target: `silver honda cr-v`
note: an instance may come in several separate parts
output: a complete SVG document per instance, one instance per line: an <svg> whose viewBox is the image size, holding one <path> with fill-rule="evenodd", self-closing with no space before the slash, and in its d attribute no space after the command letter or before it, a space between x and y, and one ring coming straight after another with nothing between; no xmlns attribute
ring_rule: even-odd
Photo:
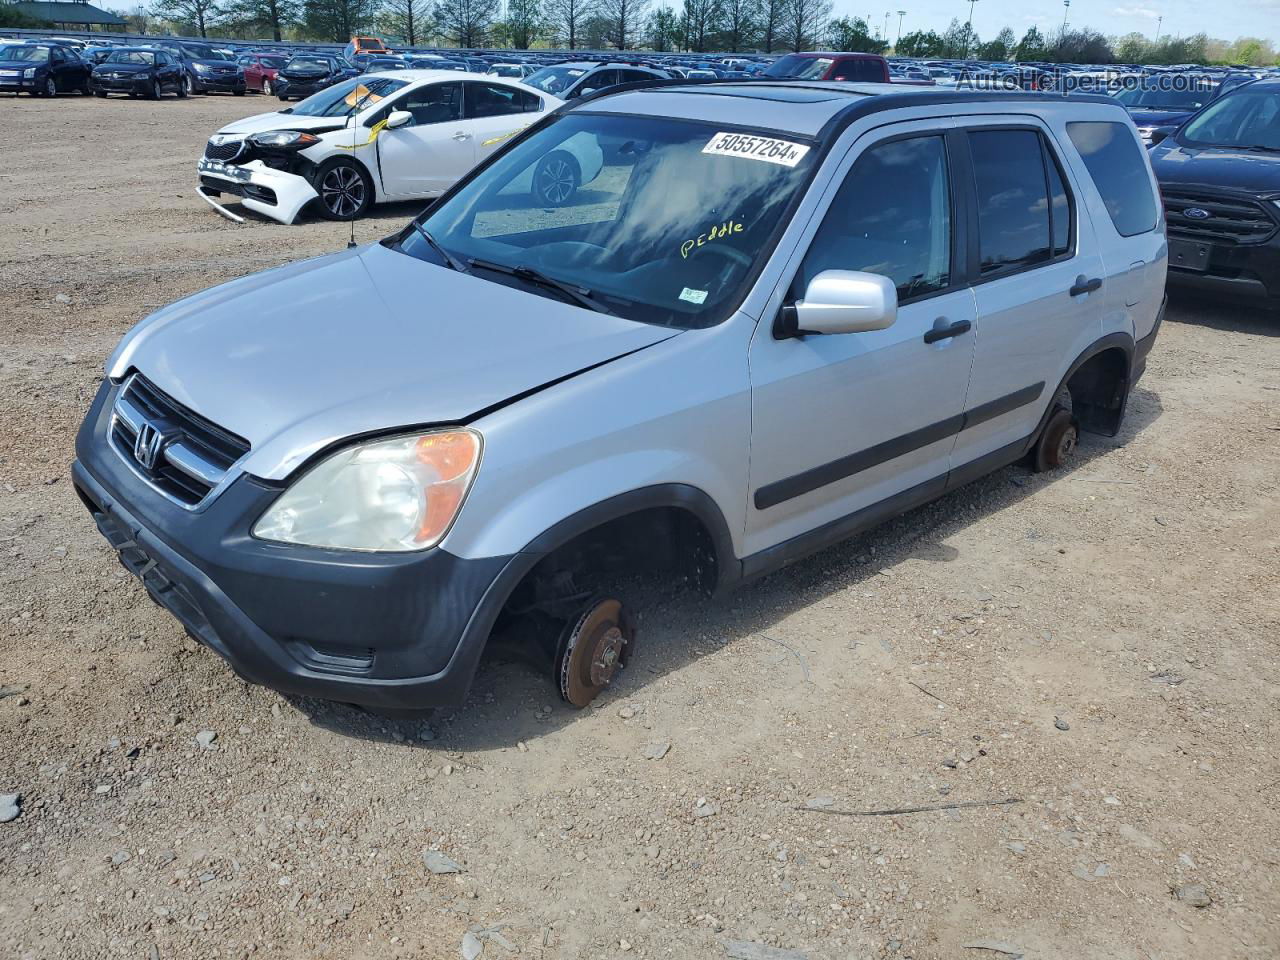
<svg viewBox="0 0 1280 960"><path fill-rule="evenodd" d="M721 589L776 568L1023 457L1042 470L1063 462L1081 429L1115 435L1161 320L1167 248L1156 185L1125 109L1104 98L972 93L799 82L649 84L584 98L530 127L391 239L247 277L174 303L143 321L120 343L78 437L74 483L103 533L154 598L246 678L286 691L384 707L424 707L461 701L489 636L502 635L539 653L567 702L587 704L625 663L634 633L619 587L646 566ZM584 183L574 160L584 142L605 156L604 169ZM567 180L554 206L533 180L552 168Z"/></svg>

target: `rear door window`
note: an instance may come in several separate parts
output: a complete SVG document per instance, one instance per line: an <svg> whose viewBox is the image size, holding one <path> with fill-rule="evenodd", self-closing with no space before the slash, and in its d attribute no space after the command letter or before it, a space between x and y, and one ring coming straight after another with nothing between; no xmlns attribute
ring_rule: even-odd
<svg viewBox="0 0 1280 960"><path fill-rule="evenodd" d="M1119 235L1127 237L1151 231L1158 223L1158 213L1145 161L1137 142L1127 125L1117 122L1082 121L1067 124L1068 136L1081 155Z"/></svg>
<svg viewBox="0 0 1280 960"><path fill-rule="evenodd" d="M468 119L473 119L536 111L541 101L535 96L515 88L502 85L473 82L468 82L466 93L466 115Z"/></svg>
<svg viewBox="0 0 1280 960"><path fill-rule="evenodd" d="M978 207L980 274L983 279L1017 271L1052 260L1051 211L1045 161L1039 132L1024 129L970 130L969 135Z"/></svg>

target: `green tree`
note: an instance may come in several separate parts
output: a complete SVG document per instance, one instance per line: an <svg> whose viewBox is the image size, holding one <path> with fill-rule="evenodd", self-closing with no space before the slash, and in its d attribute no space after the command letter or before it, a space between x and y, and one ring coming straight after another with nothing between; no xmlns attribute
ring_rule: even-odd
<svg viewBox="0 0 1280 960"><path fill-rule="evenodd" d="M935 58L942 56L943 38L933 30L921 31L917 30L903 35L895 46L895 55L920 58Z"/></svg>
<svg viewBox="0 0 1280 960"><path fill-rule="evenodd" d="M1117 61L1121 63L1135 63L1140 64L1148 61L1150 49L1150 44L1145 36L1137 32L1132 32L1117 39L1114 48Z"/></svg>
<svg viewBox="0 0 1280 960"><path fill-rule="evenodd" d="M554 43L571 50L581 46L586 23L595 14L595 0L547 0L544 8L548 29Z"/></svg>
<svg viewBox="0 0 1280 960"><path fill-rule="evenodd" d="M304 0L302 15L302 28L305 36L345 44L353 36L368 29L373 22L376 10L376 0Z"/></svg>
<svg viewBox="0 0 1280 960"><path fill-rule="evenodd" d="M150 9L150 14L155 18L166 21L175 26L181 31L193 33L202 38L207 38L209 29L223 22L227 15L225 8L216 0L157 0Z"/></svg>
<svg viewBox="0 0 1280 960"><path fill-rule="evenodd" d="M976 45L976 35L969 23L953 18L944 33L942 39L943 56L950 59L965 58L969 56L971 48Z"/></svg>
<svg viewBox="0 0 1280 960"><path fill-rule="evenodd" d="M498 10L498 0L436 0L433 12L436 25L442 37L455 46L463 48L477 48L485 45L493 28Z"/></svg>
<svg viewBox="0 0 1280 960"><path fill-rule="evenodd" d="M267 32L277 41L281 41L286 30L298 21L302 6L301 0L229 0L226 9L226 22L238 30L253 34ZM409 3L422 3L426 0L390 0L390 5Z"/></svg>
<svg viewBox="0 0 1280 960"><path fill-rule="evenodd" d="M1000 32L995 39L977 47L977 57L982 60L995 61L1007 60L1012 55L1016 42L1016 38L1011 28L1005 27Z"/></svg>
<svg viewBox="0 0 1280 960"><path fill-rule="evenodd" d="M1014 59L1018 61L1039 61L1045 59L1046 47L1045 38L1037 28L1033 26L1026 31L1014 50Z"/></svg>
<svg viewBox="0 0 1280 960"><path fill-rule="evenodd" d="M708 42L712 31L720 16L719 0L684 0L683 7L680 16L680 26L681 44L684 50L695 52L705 52L708 48Z"/></svg>
<svg viewBox="0 0 1280 960"><path fill-rule="evenodd" d="M680 21L674 11L665 6L660 8L650 16L645 33L647 46L655 52L664 52L672 50L679 39L680 29Z"/></svg>
<svg viewBox="0 0 1280 960"><path fill-rule="evenodd" d="M502 22L508 43L513 49L526 50L546 31L546 24L541 5L541 0L508 0L506 19Z"/></svg>
<svg viewBox="0 0 1280 960"><path fill-rule="evenodd" d="M600 0L598 12L605 25L605 46L619 50L633 49L639 44L644 27L647 22L647 10L650 0Z"/></svg>
<svg viewBox="0 0 1280 960"><path fill-rule="evenodd" d="M759 36L760 4L759 0L720 0L720 28L714 32L713 43L716 49L731 52L742 52L754 47Z"/></svg>
<svg viewBox="0 0 1280 960"><path fill-rule="evenodd" d="M866 52L880 54L887 49L888 44L873 35L865 19L858 17L842 17L831 22L828 29L828 41L834 50L852 52Z"/></svg>
<svg viewBox="0 0 1280 960"><path fill-rule="evenodd" d="M827 25L832 5L831 0L787 0L784 10L782 35L786 46L793 51L802 51L812 49L827 32Z"/></svg>
<svg viewBox="0 0 1280 960"><path fill-rule="evenodd" d="M780 45L783 29L783 24L789 0L760 0L759 30L760 36L760 44L765 53L772 53Z"/></svg>

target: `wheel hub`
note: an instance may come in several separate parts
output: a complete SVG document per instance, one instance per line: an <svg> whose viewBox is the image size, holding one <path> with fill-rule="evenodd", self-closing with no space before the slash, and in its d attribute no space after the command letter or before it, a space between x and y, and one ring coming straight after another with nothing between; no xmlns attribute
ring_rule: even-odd
<svg viewBox="0 0 1280 960"><path fill-rule="evenodd" d="M562 698L575 706L584 707L609 685L625 665L634 636L624 616L620 602L611 598L593 600L576 619L569 621L558 645L555 670Z"/></svg>

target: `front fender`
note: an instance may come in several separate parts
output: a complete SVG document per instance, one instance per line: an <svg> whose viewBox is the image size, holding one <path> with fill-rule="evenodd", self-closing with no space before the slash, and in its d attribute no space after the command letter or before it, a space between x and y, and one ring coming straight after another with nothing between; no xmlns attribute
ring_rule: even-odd
<svg viewBox="0 0 1280 960"><path fill-rule="evenodd" d="M443 545L455 555L466 557L501 556L542 548L544 534L574 515L651 488L677 486L699 492L691 496L716 508L696 513L732 558L740 555L745 513L750 421L750 399L745 352L752 321L741 314L710 330L689 331L594 368L486 415L475 423L485 437L484 455L473 490ZM653 506L687 506L687 502L669 502ZM722 557L721 572L734 565Z"/></svg>

